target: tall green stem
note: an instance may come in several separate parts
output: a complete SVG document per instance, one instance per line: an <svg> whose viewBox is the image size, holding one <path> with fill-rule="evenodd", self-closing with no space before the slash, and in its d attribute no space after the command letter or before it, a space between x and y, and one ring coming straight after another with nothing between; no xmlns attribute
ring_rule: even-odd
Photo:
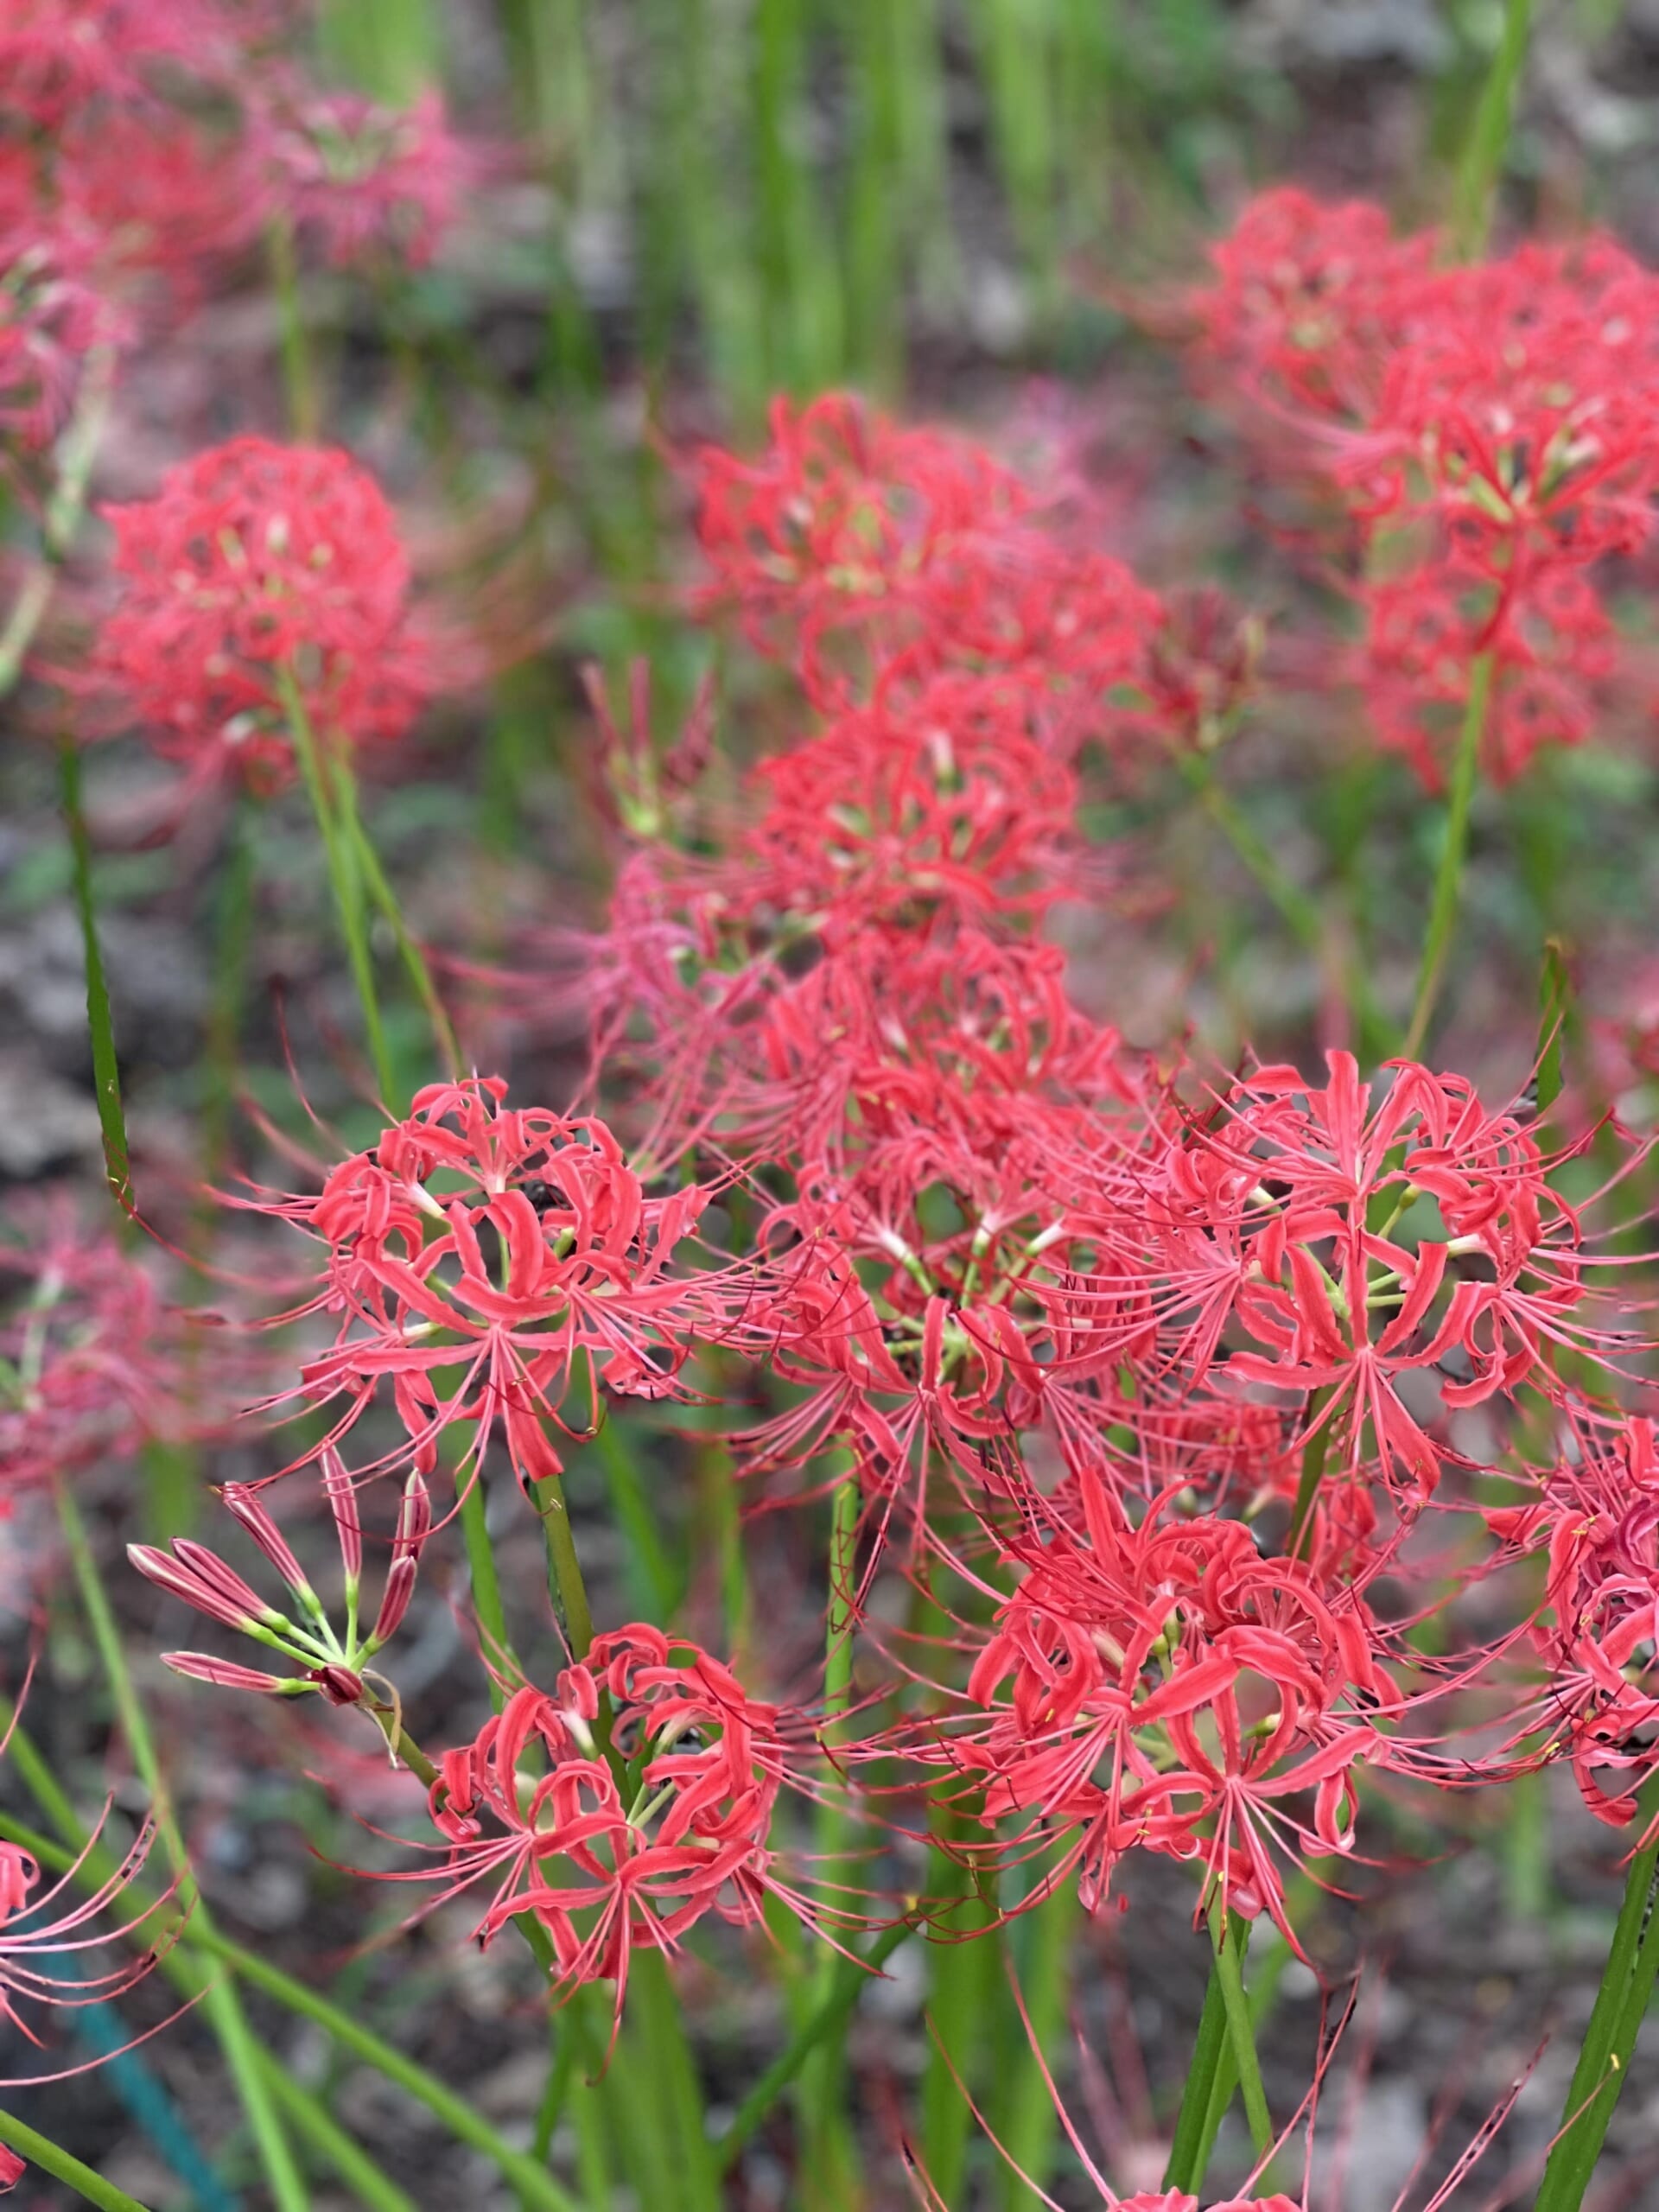
<svg viewBox="0 0 1659 2212"><path fill-rule="evenodd" d="M293 671L280 665L276 671L277 686L301 774L319 830L341 933L361 1007L371 1061L383 1104L391 1112L399 1110L403 1100L387 1048L376 988L358 850L338 816L327 764Z"/></svg>
<svg viewBox="0 0 1659 2212"><path fill-rule="evenodd" d="M1214 1959L1164 2179L1166 2188L1196 2194L1202 2183L1216 2127L1219 2123L1220 2081L1224 2057L1231 2047L1226 1994L1218 1957ZM1241 1971L1249 1925L1239 1916L1229 1926L1226 1941Z"/></svg>
<svg viewBox="0 0 1659 2212"><path fill-rule="evenodd" d="M292 226L285 216L278 216L269 225L266 234L267 257L278 316L283 375L291 435L300 443L315 443L320 433L321 415L316 379L307 334Z"/></svg>
<svg viewBox="0 0 1659 2212"><path fill-rule="evenodd" d="M356 780L349 762L341 757L333 763L333 791L340 831L351 845L364 882L393 934L408 976L428 1017L438 1052L453 1077L463 1071L461 1053L448 1015L434 983L423 954L409 931L393 891L362 823L357 803Z"/></svg>
<svg viewBox="0 0 1659 2212"><path fill-rule="evenodd" d="M1511 132L1516 95L1529 48L1532 11L1531 0L1506 0L1503 23L1497 52L1483 88L1457 182L1452 231L1454 243L1460 259L1473 260L1484 250L1497 186Z"/></svg>
<svg viewBox="0 0 1659 2212"><path fill-rule="evenodd" d="M832 1749L839 1733L838 1720L851 1704L855 1617L856 1544L861 1497L857 1473L845 1473L832 1492L828 1570L823 1740ZM826 2041L816 2048L801 2073L801 2096L810 2142L815 2202L827 2208L853 2202L857 2198L854 2154L845 2122L846 2054ZM853 1822L849 1808L833 1793L820 1808L814 1843L826 1884L845 1880ZM826 1948L811 1986L810 2009L817 2012L833 1997L838 1976L839 1958Z"/></svg>
<svg viewBox="0 0 1659 2212"><path fill-rule="evenodd" d="M1047 2060L1063 2028L1081 1907L1075 1879L1069 1879L1018 1923L1027 1938L1020 1974L1030 2031L1018 2050L1009 2077L1004 2120L999 2134L1007 2160L1002 2184L1006 2212L1034 2212L1041 2199L1034 2193L1047 2184L1059 2124L1055 2101L1037 2054Z"/></svg>
<svg viewBox="0 0 1659 2212"><path fill-rule="evenodd" d="M180 1901L191 1913L198 1941L204 1940L212 1925L168 1796L147 1720L127 1667L118 1634L78 1505L67 1483L56 1486L60 1522L92 1637L134 1765L149 1794L156 1830L175 1876ZM230 2067L278 2212L308 2212L309 2198L269 2090L233 1980L227 1977L209 1986L202 2005Z"/></svg>
<svg viewBox="0 0 1659 2212"><path fill-rule="evenodd" d="M83 809L80 753L73 741L66 740L60 747L61 805L70 842L75 901L83 947L87 1008L97 1103L108 1185L117 1205L130 1222L135 1216L129 1151L111 1005L99 937L92 873L90 842Z"/></svg>
<svg viewBox="0 0 1659 2212"><path fill-rule="evenodd" d="M1211 1924L1215 1958L1233 2059L1236 2066L1252 2140L1258 2157L1264 2155L1272 2145L1274 2134L1255 2045L1253 2024L1243 1980L1241 1948L1231 1940L1226 1915L1218 1897L1211 1908Z"/></svg>
<svg viewBox="0 0 1659 2212"><path fill-rule="evenodd" d="M1533 2212L1578 2212L1597 2164L1659 1968L1659 1926L1655 1925L1655 1904L1659 1897L1659 1832L1630 1861L1618 1921L1563 2110L1562 2128L1548 2162ZM1641 1792L1637 1816L1638 1829L1659 1819L1659 1779L1654 1779Z"/></svg>
<svg viewBox="0 0 1659 2212"><path fill-rule="evenodd" d="M1401 1052L1403 1058L1416 1059L1427 1038L1442 982L1459 907L1468 837L1468 827L1494 675L1494 655L1489 651L1478 656L1471 665L1468 697L1448 795L1442 848L1419 971L1413 1018Z"/></svg>
<svg viewBox="0 0 1659 2212"><path fill-rule="evenodd" d="M141 2202L110 2183L73 2155L10 2113L0 2109L0 2141L25 2157L55 2178L69 2184L84 2200L106 2212L147 2212Z"/></svg>

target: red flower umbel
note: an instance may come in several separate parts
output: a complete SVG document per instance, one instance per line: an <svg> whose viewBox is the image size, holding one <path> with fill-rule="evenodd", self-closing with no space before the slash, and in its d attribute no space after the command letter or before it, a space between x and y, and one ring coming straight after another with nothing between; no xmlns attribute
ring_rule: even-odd
<svg viewBox="0 0 1659 2212"><path fill-rule="evenodd" d="M416 268L429 263L454 220L468 165L464 149L448 129L439 98L429 92L407 110L387 108L353 92L325 92L302 86L273 104L263 124L264 153L275 204L333 265L349 266L379 255Z"/></svg>
<svg viewBox="0 0 1659 2212"><path fill-rule="evenodd" d="M572 1986L599 1979L614 1980L619 2020L632 1956L636 1948L673 1949L683 1933L712 1910L740 1927L757 1923L772 1878L767 1838L784 1766L776 1708L749 1699L728 1669L692 1643L639 1624L599 1637L584 1662L563 1671L556 1695L524 1687L469 1745L445 1754L429 1797L433 1819L450 1846L443 1870L452 1890L499 1874L495 1893L477 1933L485 1943L515 1917L533 1919L551 1938L558 1980Z"/></svg>
<svg viewBox="0 0 1659 2212"><path fill-rule="evenodd" d="M115 531L123 596L103 631L99 666L163 753L208 773L238 768L255 784L281 783L291 771L291 706L296 699L322 739L351 745L394 740L404 732L430 688L430 670L410 625L408 565L392 513L373 479L343 453L243 438L201 454L170 472L156 499L105 511Z"/></svg>
<svg viewBox="0 0 1659 2212"><path fill-rule="evenodd" d="M323 1284L308 1308L337 1317L335 1343L304 1370L305 1396L345 1402L336 1433L357 1421L385 1377L421 1467L431 1468L439 1433L451 1422L478 1422L478 1451L499 1427L522 1483L561 1471L549 1425L589 1432L598 1418L597 1388L638 1397L671 1395L695 1332L721 1333L732 1300L728 1277L720 1270L688 1271L683 1254L710 1193L692 1185L650 1198L605 1122L508 1105L503 1080L477 1077L422 1090L406 1119L388 1128L376 1146L335 1167L317 1197L261 1203L312 1231L326 1249ZM563 1408L574 1393L577 1410L567 1425Z"/></svg>

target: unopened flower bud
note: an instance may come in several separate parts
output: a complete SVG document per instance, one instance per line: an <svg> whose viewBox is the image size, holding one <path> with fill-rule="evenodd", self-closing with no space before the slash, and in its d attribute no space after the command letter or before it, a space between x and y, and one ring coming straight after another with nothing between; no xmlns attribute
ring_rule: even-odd
<svg viewBox="0 0 1659 2212"><path fill-rule="evenodd" d="M178 1557L155 1547L136 1544L128 1547L130 1562L146 1578L204 1614L240 1631L277 1618L252 1589L234 1571L204 1548L180 1539Z"/></svg>
<svg viewBox="0 0 1659 2212"><path fill-rule="evenodd" d="M162 1653L162 1662L178 1675L216 1686L272 1694L294 1695L311 1687L305 1681L280 1677L208 1655L188 1651Z"/></svg>
<svg viewBox="0 0 1659 2212"><path fill-rule="evenodd" d="M252 1485L231 1483L223 1485L219 1493L223 1502L271 1562L289 1588L303 1599L315 1603L308 1581L297 1559L267 1508L264 1506Z"/></svg>
<svg viewBox="0 0 1659 2212"><path fill-rule="evenodd" d="M331 1446L321 1453L322 1484L334 1518L347 1584L354 1590L360 1576L363 1555L362 1530L353 1482L338 1452Z"/></svg>
<svg viewBox="0 0 1659 2212"><path fill-rule="evenodd" d="M359 1676L342 1665L328 1664L315 1670L309 1679L321 1690L330 1703L339 1707L355 1705L363 1700L365 1687Z"/></svg>

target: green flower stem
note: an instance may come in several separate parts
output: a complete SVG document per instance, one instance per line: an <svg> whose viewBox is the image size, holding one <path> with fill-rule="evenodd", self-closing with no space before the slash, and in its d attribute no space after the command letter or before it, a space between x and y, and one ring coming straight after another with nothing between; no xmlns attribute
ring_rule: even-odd
<svg viewBox="0 0 1659 2212"><path fill-rule="evenodd" d="M1217 1975L1220 1984L1231 2053L1237 2070L1253 2145L1259 2158L1271 2147L1274 2133L1255 2050L1253 2024L1243 1980L1242 1947L1232 1941L1224 1909L1218 1896L1211 1907L1211 1923Z"/></svg>
<svg viewBox="0 0 1659 2212"><path fill-rule="evenodd" d="M1597 2163L1659 1967L1659 1929L1655 1926L1654 1908L1659 1891L1659 1833L1630 1863L1620 1915L1563 2110L1562 2129L1549 2156L1533 2212L1578 2212ZM1659 1777L1649 1782L1638 1798L1637 1832L1659 1817Z"/></svg>
<svg viewBox="0 0 1659 2212"><path fill-rule="evenodd" d="M832 1750L852 1697L857 1535L861 1500L856 1471L844 1473L832 1491L826 1628L823 1743ZM841 2046L821 2041L811 2051L799 2077L816 2202L829 2207L856 2200L855 2156L845 2120L846 2056ZM814 1848L827 1884L844 1880L855 1821L843 1797L833 1790L818 1809ZM838 1979L839 1955L826 1948L806 1993L810 2018L833 1999Z"/></svg>
<svg viewBox="0 0 1659 2212"><path fill-rule="evenodd" d="M1268 2110L1268 2094L1261 2085L1261 2063L1256 2057L1256 2036L1243 1986L1243 1945L1232 1940L1220 1897L1210 1906L1210 1936L1214 1943L1214 1965L1221 1986L1221 2003L1228 2020L1228 2037L1245 2104L1245 2117L1249 2122L1249 2139L1256 2147L1256 2157L1265 2157L1274 2139L1274 2125Z"/></svg>
<svg viewBox="0 0 1659 2212"><path fill-rule="evenodd" d="M1507 0L1499 44L1483 88L1458 179L1452 230L1459 258L1474 260L1484 251L1497 186L1511 134L1515 98L1528 52L1531 23L1531 0Z"/></svg>
<svg viewBox="0 0 1659 2212"><path fill-rule="evenodd" d="M555 1474L535 1482L533 1501L542 1522L548 1566L550 1592L574 1658L584 1659L594 1640L594 1627L591 1609L570 1524L569 1509L562 1479Z"/></svg>
<svg viewBox="0 0 1659 2212"><path fill-rule="evenodd" d="M486 1502L481 1470L475 1467L469 1475L462 1466L455 1472L458 1512L467 1561L474 1610L483 1635L492 1706L499 1712L505 1707L505 1693L497 1675L517 1668L517 1659L508 1636L499 1579L487 1526Z"/></svg>
<svg viewBox="0 0 1659 2212"><path fill-rule="evenodd" d="M629 1972L629 2008L641 2022L651 2095L639 2123L653 2126L671 2157L677 2183L676 2212L720 2212L721 2193L706 2126L702 2091L677 1992L665 1959L659 1950L635 1952Z"/></svg>
<svg viewBox="0 0 1659 2212"><path fill-rule="evenodd" d="M284 217L272 219L266 231L267 257L278 315L282 359L290 431L299 443L315 443L320 433L321 414L316 379L307 334L292 226Z"/></svg>
<svg viewBox="0 0 1659 2212"><path fill-rule="evenodd" d="M766 2069L742 2100L718 2145L718 2164L722 2172L730 2171L763 2119L818 2048L843 2030L866 1985L914 1930L909 1922L899 1922L882 1931L860 1961L837 1956L836 1982L829 1995L809 2014L776 2060Z"/></svg>
<svg viewBox="0 0 1659 2212"><path fill-rule="evenodd" d="M413 2199L363 2151L319 2099L303 2087L273 2053L262 2044L257 2046L260 2066L271 2095L289 2120L296 2135L304 2139L368 2212L420 2212Z"/></svg>
<svg viewBox="0 0 1659 2212"><path fill-rule="evenodd" d="M1195 2193L1202 2189L1220 2126L1238 2085L1238 2073L1230 2040L1224 2038L1217 2058L1210 2099L1194 2156L1191 2187ZM1293 1954L1281 1936L1249 1990L1249 2006L1253 2037L1258 2045L1262 2029L1276 2000L1284 1972ZM1237 1922L1241 1966L1249 1926L1241 1919Z"/></svg>
<svg viewBox="0 0 1659 2212"><path fill-rule="evenodd" d="M166 1788L148 1721L136 1691L84 1522L69 1484L60 1482L55 1486L59 1518L96 1649L134 1765L149 1794L156 1831L174 1873L179 1902L191 1915L197 1942L203 1941L212 1925ZM277 2212L308 2212L309 2197L271 2098L232 1977L209 1985L202 2007L223 2050L250 2126Z"/></svg>
<svg viewBox="0 0 1659 2212"><path fill-rule="evenodd" d="M1166 2190L1195 2192L1203 2170L1200 2161L1223 2054L1228 2044L1226 2011L1218 1968L1213 1962L1164 2177ZM1241 1919L1236 1925L1242 1936L1245 1925ZM1240 1936L1230 1936L1230 1942L1239 1942Z"/></svg>
<svg viewBox="0 0 1659 2212"><path fill-rule="evenodd" d="M87 1008L98 1109L108 1185L117 1205L129 1224L136 1217L130 1157L109 993L100 950L92 882L90 842L83 808L80 753L73 741L66 740L60 747L61 806L70 841L74 896L83 946Z"/></svg>
<svg viewBox="0 0 1659 2212"><path fill-rule="evenodd" d="M286 722L321 840L341 933L361 1007L371 1062L384 1106L394 1112L404 1103L386 1044L375 984L358 849L338 817L324 757L294 673L281 664L275 672Z"/></svg>
<svg viewBox="0 0 1659 2212"><path fill-rule="evenodd" d="M333 763L333 783L337 821L353 847L363 881L392 931L410 980L427 1014L439 1054L453 1077L463 1072L460 1049L446 1009L434 983L423 954L407 928L397 900L361 821L357 802L356 779L348 760L342 756Z"/></svg>
<svg viewBox="0 0 1659 2212"><path fill-rule="evenodd" d="M108 2212L147 2212L142 2202L101 2177L94 2170L10 2113L0 2109L0 2141L26 2158L60 2181L68 2183L85 2201Z"/></svg>
<svg viewBox="0 0 1659 2212"><path fill-rule="evenodd" d="M1293 1560L1305 1559L1311 1548L1314 1511L1325 1469L1331 1432L1331 1422L1321 1419L1332 1396L1330 1385L1311 1392L1307 1408L1310 1423L1317 1423L1305 1440L1298 1489L1287 1540L1287 1556Z"/></svg>
<svg viewBox="0 0 1659 2212"><path fill-rule="evenodd" d="M933 2031L922 2088L920 2136L922 2163L942 2202L957 2205L965 2195L974 2113L969 2101L982 2087L987 2027L997 2007L1001 1961L995 1894L945 1847L980 1826L947 1807L937 1807L930 1886L938 1939L929 1943L927 2015Z"/></svg>
<svg viewBox="0 0 1659 2212"><path fill-rule="evenodd" d="M1037 2053L1046 2058L1054 2049L1064 2024L1081 1906L1075 1878L1070 1878L1017 1923L1027 1938L1020 1970L1022 1993L1030 2027L1014 2058L999 2138L1004 2151L1003 2200L1007 2212L1033 2212L1041 2201L1036 2192L1047 2185L1058 2130L1058 2113ZM1027 2175L1034 2189L1020 2177Z"/></svg>
<svg viewBox="0 0 1659 2212"><path fill-rule="evenodd" d="M1332 931L1320 905L1287 874L1269 847L1216 778L1212 756L1184 751L1174 756L1182 778L1302 945L1322 968L1329 968ZM1382 1058L1391 1046L1389 1027L1376 1003L1365 965L1355 960L1342 982L1355 1015L1362 1052L1368 1058Z"/></svg>
<svg viewBox="0 0 1659 2212"><path fill-rule="evenodd" d="M1414 1013L1402 1050L1402 1058L1415 1059L1427 1039L1442 982L1458 912L1467 844L1469 821L1494 677L1494 657L1490 651L1478 655L1471 664L1469 691L1447 800L1444 840L1419 970Z"/></svg>

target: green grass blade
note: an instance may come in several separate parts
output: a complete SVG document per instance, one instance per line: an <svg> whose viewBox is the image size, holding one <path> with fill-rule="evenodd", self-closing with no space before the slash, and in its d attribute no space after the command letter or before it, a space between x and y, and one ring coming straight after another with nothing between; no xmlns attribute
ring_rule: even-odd
<svg viewBox="0 0 1659 2212"><path fill-rule="evenodd" d="M87 1007L96 1096L108 1185L118 1208L130 1222L135 1217L130 1164L110 1000L99 942L92 874L90 842L83 809L80 753L72 741L66 741L60 748L61 805L71 846L74 897L83 946Z"/></svg>
<svg viewBox="0 0 1659 2212"><path fill-rule="evenodd" d="M0 2109L0 2141L76 2190L85 2201L101 2209L101 2212L147 2212L142 2202L110 2183L73 2155L10 2113Z"/></svg>
<svg viewBox="0 0 1659 2212"><path fill-rule="evenodd" d="M1528 54L1531 26L1531 0L1506 0L1503 28L1493 62L1484 84L1457 181L1452 221L1453 241L1460 258L1477 259L1485 248L1497 189L1510 143L1516 92Z"/></svg>

